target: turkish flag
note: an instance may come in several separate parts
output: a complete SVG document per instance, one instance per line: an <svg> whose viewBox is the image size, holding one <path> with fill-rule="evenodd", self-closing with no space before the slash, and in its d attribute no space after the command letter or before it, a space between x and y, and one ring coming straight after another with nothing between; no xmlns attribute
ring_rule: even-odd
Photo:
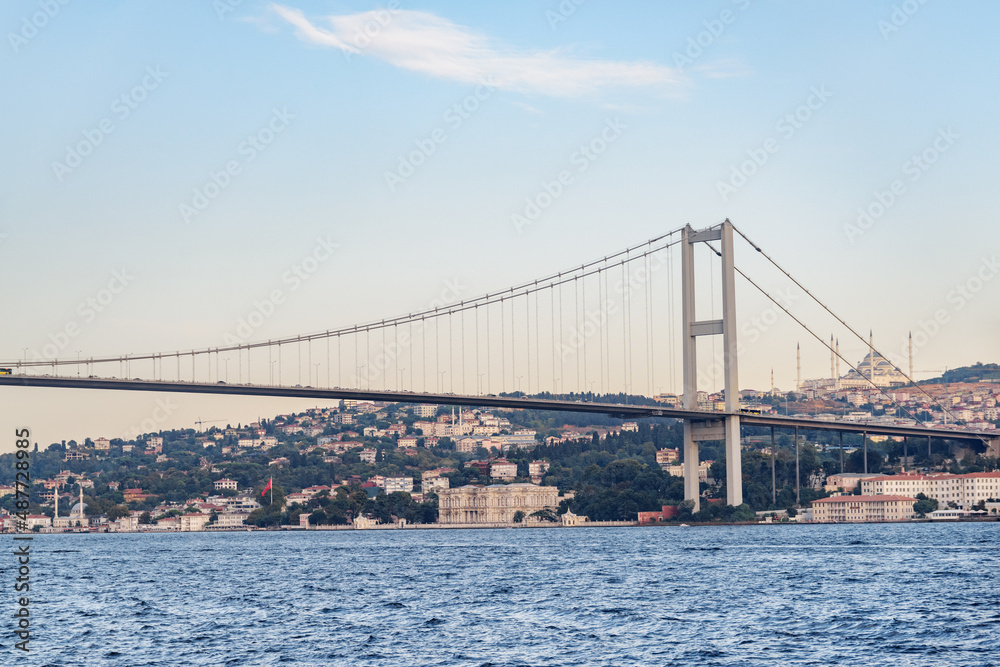
<svg viewBox="0 0 1000 667"><path fill-rule="evenodd" d="M268 483L262 491L261 495L262 497L272 488L272 484L273 478L271 478Z"/></svg>

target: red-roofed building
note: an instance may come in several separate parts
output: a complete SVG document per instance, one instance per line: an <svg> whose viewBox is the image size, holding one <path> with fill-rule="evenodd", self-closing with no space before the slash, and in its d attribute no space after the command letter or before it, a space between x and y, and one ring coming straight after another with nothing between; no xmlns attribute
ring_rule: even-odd
<svg viewBox="0 0 1000 667"><path fill-rule="evenodd" d="M123 490L123 494L125 502L142 501L152 496L154 494L147 494L140 488L131 488Z"/></svg>
<svg viewBox="0 0 1000 667"><path fill-rule="evenodd" d="M910 473L872 477L861 481L862 494L867 495L889 494L915 496L922 493L928 497L937 500L941 506L951 503L960 508L968 509L982 501L1000 498L1000 472L959 474L937 473L922 474Z"/></svg>

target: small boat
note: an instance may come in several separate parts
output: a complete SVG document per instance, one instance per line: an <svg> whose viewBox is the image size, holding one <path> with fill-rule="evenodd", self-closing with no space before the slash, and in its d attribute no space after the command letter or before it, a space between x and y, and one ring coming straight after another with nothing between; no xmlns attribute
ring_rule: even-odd
<svg viewBox="0 0 1000 667"><path fill-rule="evenodd" d="M681 523L680 525L679 523L679 527L690 527L689 525L685 523Z"/></svg>

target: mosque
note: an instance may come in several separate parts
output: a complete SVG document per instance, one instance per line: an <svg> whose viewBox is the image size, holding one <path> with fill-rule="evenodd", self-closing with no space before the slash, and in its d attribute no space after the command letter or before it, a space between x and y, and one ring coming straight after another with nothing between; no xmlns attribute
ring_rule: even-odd
<svg viewBox="0 0 1000 667"><path fill-rule="evenodd" d="M69 516L59 517L59 493L57 488L55 495L55 515L52 522L53 529L67 530L72 528L81 527L89 527L90 520L85 513L87 506L83 501L83 493L81 487L79 501L71 507Z"/></svg>
<svg viewBox="0 0 1000 667"><path fill-rule="evenodd" d="M839 379L839 388L869 388L872 383L881 388L888 388L902 386L908 384L906 376L896 368L896 366L880 355L870 351L856 367L861 373L852 369Z"/></svg>
<svg viewBox="0 0 1000 667"><path fill-rule="evenodd" d="M874 350L873 337L870 331L869 351L861 361L844 375L840 375L839 341L831 337L830 345L831 353L831 378L801 381L801 351L797 345L797 387L799 391L810 390L819 390L834 391L842 389L870 388L873 384L879 388L892 388L910 384L906 375L899 370L895 365ZM909 343L910 367L910 377L913 377L913 351L911 334Z"/></svg>

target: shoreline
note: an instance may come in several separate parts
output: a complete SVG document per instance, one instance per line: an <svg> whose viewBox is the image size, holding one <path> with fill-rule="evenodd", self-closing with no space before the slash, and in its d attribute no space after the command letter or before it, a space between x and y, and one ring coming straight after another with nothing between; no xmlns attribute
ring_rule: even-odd
<svg viewBox="0 0 1000 667"><path fill-rule="evenodd" d="M162 535L208 533L250 533L329 532L437 530L522 530L590 528L699 528L745 526L813 526L937 524L978 523L1000 523L1000 517L979 517L960 519L924 519L900 521L860 522L705 522L697 523L663 522L640 524L636 522L589 522L571 526L556 524L535 524L529 525L503 524L409 524L402 526L394 524L379 525L366 528L358 528L349 525L305 527L295 526L283 526L275 528L229 528L194 531L165 530L113 531L41 531L37 533L7 533L11 535L83 535L99 534Z"/></svg>

